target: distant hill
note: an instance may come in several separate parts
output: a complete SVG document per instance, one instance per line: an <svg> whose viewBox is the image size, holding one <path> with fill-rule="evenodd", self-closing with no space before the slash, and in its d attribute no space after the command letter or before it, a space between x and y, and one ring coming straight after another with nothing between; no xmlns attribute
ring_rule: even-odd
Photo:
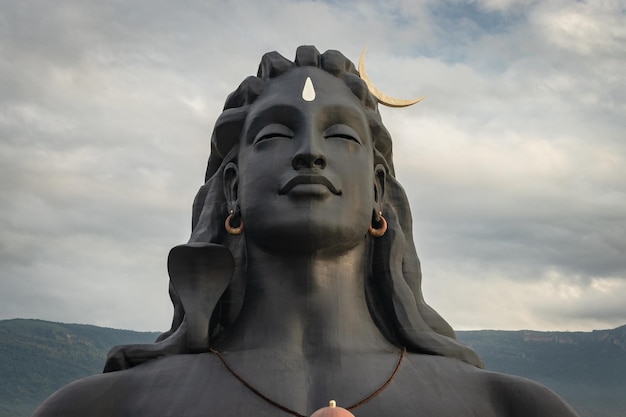
<svg viewBox="0 0 626 417"><path fill-rule="evenodd" d="M0 417L29 417L37 406L50 395L62 386L76 379L101 372L108 350L115 345L133 343L153 343L159 333L146 333L98 327L87 325L56 323L38 320L15 319L0 321Z"/></svg>
<svg viewBox="0 0 626 417"><path fill-rule="evenodd" d="M460 340L470 346L481 356L488 370L522 376L542 383L561 395L583 417L626 417L626 325L610 330L599 330L588 332L495 331L491 330L458 332L457 335Z"/></svg>
<svg viewBox="0 0 626 417"><path fill-rule="evenodd" d="M585 332L490 331L492 330L458 332L459 339L476 350L483 359L488 370L518 375L543 383L561 395L577 410L581 417L626 417L626 325L616 329ZM101 372L107 352L114 345L153 342L159 334L104 328L86 325L56 323L37 320L16 319L0 321L0 417L28 417L41 402L60 387L76 379Z"/></svg>

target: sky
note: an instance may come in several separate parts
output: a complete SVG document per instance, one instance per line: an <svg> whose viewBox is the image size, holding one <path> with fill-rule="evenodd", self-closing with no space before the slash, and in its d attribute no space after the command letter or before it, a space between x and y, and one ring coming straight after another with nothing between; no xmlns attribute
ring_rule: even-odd
<svg viewBox="0 0 626 417"><path fill-rule="evenodd" d="M172 318L166 262L169 249L189 239L192 201L204 178L212 128L227 95L256 70L263 53L275 50L292 60L299 45L314 44L321 51L337 49L355 62L366 45L368 76L385 94L404 99L426 96L423 102L405 109L381 108L382 119L393 137L396 174L409 196L413 213L415 242L422 263L424 298L456 329L521 329L586 331L626 325L626 39L626 1L434 0L292 1L108 1L104 2L24 0L0 3L0 319L31 318L139 330L167 330Z"/></svg>

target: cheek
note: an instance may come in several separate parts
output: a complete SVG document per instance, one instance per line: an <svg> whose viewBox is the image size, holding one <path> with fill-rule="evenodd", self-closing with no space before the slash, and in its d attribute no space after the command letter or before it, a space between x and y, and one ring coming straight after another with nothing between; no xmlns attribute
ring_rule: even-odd
<svg viewBox="0 0 626 417"><path fill-rule="evenodd" d="M348 204L343 207L343 215L344 219L351 219L355 227L368 229L367 228L370 224L374 205L373 201L373 192L370 187L361 186L361 189L351 195L348 200Z"/></svg>
<svg viewBox="0 0 626 417"><path fill-rule="evenodd" d="M368 226L370 225L372 214L374 207L374 197L373 174L370 174L366 168L359 169L354 167L348 172L346 172L343 193L343 203L340 210L337 215L342 218L346 226L350 224L354 227L359 230L367 231Z"/></svg>
<svg viewBox="0 0 626 417"><path fill-rule="evenodd" d="M267 193L269 188L272 175L268 169L274 165L270 162L266 162L262 156L249 153L240 153L238 168L239 166L238 196L239 202L242 207L248 205L258 199L260 194L264 192Z"/></svg>
<svg viewBox="0 0 626 417"><path fill-rule="evenodd" d="M266 164L262 159L255 156L246 160L245 164L241 164L239 171L238 200L240 210L244 221L251 223L249 227L253 227L252 222L259 227L269 221L274 221L277 216L281 215L284 211L284 204L281 205L280 198L278 192L280 181L280 172L283 170L275 163L270 163Z"/></svg>
<svg viewBox="0 0 626 417"><path fill-rule="evenodd" d="M340 170L339 174L343 179L345 186L345 193L351 198L359 201L363 204L367 204L373 207L374 197L374 174L371 159L365 156L353 159L353 164L346 164L340 165Z"/></svg>
<svg viewBox="0 0 626 417"><path fill-rule="evenodd" d="M266 176L256 174L258 175L244 175L240 178L239 189L239 194L238 198L241 212L243 217L246 218L250 217L255 212L263 209L269 202L269 182Z"/></svg>

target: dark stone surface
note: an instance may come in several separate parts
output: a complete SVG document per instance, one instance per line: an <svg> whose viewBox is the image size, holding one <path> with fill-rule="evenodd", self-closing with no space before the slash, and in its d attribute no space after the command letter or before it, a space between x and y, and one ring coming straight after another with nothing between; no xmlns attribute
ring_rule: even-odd
<svg viewBox="0 0 626 417"><path fill-rule="evenodd" d="M421 271L412 238L411 217L406 195L394 175L390 137L383 125L375 102L350 61L334 50L320 55L314 47L299 47L294 64L275 52L264 56L257 77L248 77L228 99L215 128L205 182L194 201L191 241L172 250L169 257L170 291L175 310L172 327L156 344L120 346L111 351L103 374L76 381L53 395L36 411L35 416L273 416L288 415L239 382L209 349L220 351L234 372L268 398L306 416L335 399L343 408L359 402L380 388L392 373L404 346L408 351L396 376L382 392L351 412L358 416L575 416L574 412L552 392L528 380L484 371L480 359L471 349L457 341L450 326L424 302L421 292ZM224 221L232 210L234 226L244 224L244 232L238 236L225 233ZM389 225L384 237L369 236L368 227L381 227L380 211ZM302 94L309 78L315 94Z"/></svg>

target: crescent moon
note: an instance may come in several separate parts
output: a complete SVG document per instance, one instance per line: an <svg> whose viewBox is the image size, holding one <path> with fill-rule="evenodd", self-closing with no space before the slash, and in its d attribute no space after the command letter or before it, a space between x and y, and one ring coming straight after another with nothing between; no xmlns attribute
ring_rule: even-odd
<svg viewBox="0 0 626 417"><path fill-rule="evenodd" d="M410 100L404 100L396 98L391 97L387 95L378 89L371 81L366 73L364 60L367 47L365 47L362 52L359 62L359 70L360 76L366 84L369 90L374 97L376 97L379 102L380 103L386 106L393 107L405 107L410 106L417 103L421 101L424 97L419 98Z"/></svg>

